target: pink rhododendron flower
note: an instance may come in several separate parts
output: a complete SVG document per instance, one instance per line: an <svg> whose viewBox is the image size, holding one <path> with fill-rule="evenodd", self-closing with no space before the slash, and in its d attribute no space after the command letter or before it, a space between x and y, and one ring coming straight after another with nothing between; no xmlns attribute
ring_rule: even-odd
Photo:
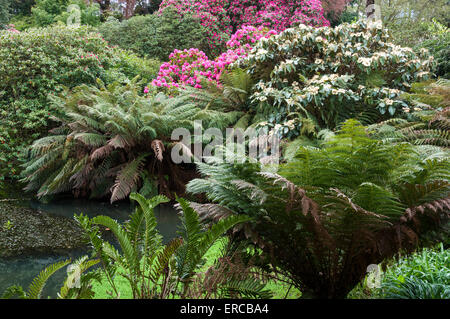
<svg viewBox="0 0 450 319"><path fill-rule="evenodd" d="M236 32L226 44L229 49L220 55L215 60L210 60L204 52L196 48L186 49L182 51L176 49L169 57L169 61L162 64L159 71L157 78L153 80L152 85L159 87L179 87L179 85L186 85L201 88L201 79L203 78L209 81L218 83L221 75L227 67L238 59L247 55L253 47L252 44L263 37L267 38L277 33L277 31L261 27L246 26Z"/></svg>
<svg viewBox="0 0 450 319"><path fill-rule="evenodd" d="M211 49L218 48L224 45L229 49L213 60L209 59L203 51L193 48L182 51L176 50L169 56L169 61L161 65L157 78L152 82L153 86L170 88L176 85L200 87L202 77L209 81L218 83L220 76L229 65L238 59L247 55L251 50L257 41L264 37L267 38L297 24L305 24L318 27L331 25L324 15L324 11L320 0L163 0L160 6L159 13L169 7L175 8L181 17L186 12L193 13L200 18L201 24L210 30L208 41Z"/></svg>
<svg viewBox="0 0 450 319"><path fill-rule="evenodd" d="M9 26L8 24L8 29L6 29L7 31L15 33L19 33L21 32L15 29L15 25L11 24Z"/></svg>
<svg viewBox="0 0 450 319"><path fill-rule="evenodd" d="M201 24L210 30L208 41L211 48L217 47L222 45L226 38L238 30L245 26L263 26L280 32L293 25L301 23L314 26L330 26L329 22L324 16L324 11L320 0L163 0L160 6L159 11L161 12L169 7L175 8L179 12L180 16L187 12L192 13L200 18Z"/></svg>

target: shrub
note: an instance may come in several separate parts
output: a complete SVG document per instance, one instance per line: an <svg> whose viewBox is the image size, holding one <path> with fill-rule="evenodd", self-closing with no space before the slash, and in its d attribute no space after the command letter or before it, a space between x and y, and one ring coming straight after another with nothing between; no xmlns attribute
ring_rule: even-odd
<svg viewBox="0 0 450 319"><path fill-rule="evenodd" d="M393 265L388 268L383 277L382 283L381 296L385 298L406 299L450 299L450 251L443 248L442 244L434 249L427 248L408 257L402 257Z"/></svg>
<svg viewBox="0 0 450 319"><path fill-rule="evenodd" d="M436 66L434 70L433 70L436 76L445 78L450 80L450 33L447 28L443 33L421 43L417 48L425 48L429 50L431 55L435 58L436 62Z"/></svg>
<svg viewBox="0 0 450 319"><path fill-rule="evenodd" d="M303 25L283 31L278 35L259 40L252 51L245 57L236 61L230 68L237 67L247 69L254 79L259 79L254 88L251 98L257 110L265 115L268 120L267 126L291 122L286 131L298 134L300 118L304 117L312 119L320 127L333 128L347 118L356 117L364 123L372 123L399 113L405 104L399 97L403 90L408 90L412 81L430 76L432 61L424 50L418 56L410 48L403 48L390 43L387 31L378 23L372 23L362 20L353 24L343 24L333 28L316 28Z"/></svg>
<svg viewBox="0 0 450 319"><path fill-rule="evenodd" d="M49 105L48 95L62 93L64 85L69 88L85 83L93 85L98 77L108 84L113 76L125 79L125 75L132 75L141 74L142 67L145 80L150 80L157 66L156 62L139 62L138 58L117 49L110 48L107 43L98 34L90 32L88 28L51 27L44 29L32 29L26 32L16 33L5 31L0 32L0 76L2 80L0 84L0 137L1 143L0 169L3 177L13 174L18 169L16 160L20 152L29 145L31 141L41 136L52 124L51 116L59 116L64 110L60 108L54 108Z"/></svg>
<svg viewBox="0 0 450 319"><path fill-rule="evenodd" d="M203 78L210 82L219 83L220 77L227 67L241 57L245 57L259 39L269 37L278 32L262 27L246 26L236 32L226 44L229 49L213 60L210 60L204 52L196 48L182 50L176 50L170 54L169 61L162 64L157 77L151 84L157 87L166 87L166 88L191 86L197 88L202 88L201 82Z"/></svg>
<svg viewBox="0 0 450 319"><path fill-rule="evenodd" d="M410 251L417 247L418 236L434 228L440 219L450 218L450 190L448 153L429 157L418 152L416 148L406 143L396 144L384 143L368 138L364 127L355 120L347 120L336 136L327 140L322 148L308 147L299 147L293 160L279 167L279 174L268 172L258 163L243 161L224 163L213 161L209 164L198 164L199 170L205 178L192 180L188 185L188 191L197 194L204 193L213 204L193 206L204 219L215 220L231 214L244 214L254 218L254 222L244 225L237 239L246 240L261 247L272 264L294 283L304 295L322 298L343 298L365 276L368 265L378 263L402 250Z"/></svg>
<svg viewBox="0 0 450 319"><path fill-rule="evenodd" d="M450 81L442 79L435 82L412 83L411 93L403 95L402 98L415 107L404 109L406 115L402 118L394 118L368 126L368 133L377 138L394 143L406 141L412 144L419 145L437 146L446 148L450 147Z"/></svg>
<svg viewBox="0 0 450 319"><path fill-rule="evenodd" d="M141 82L146 83L151 81L157 77L159 69L162 63L162 62L156 59L151 59L141 58L134 54L129 51L116 50L117 61L114 68L110 69L106 71L105 82L107 83L111 83L116 81L124 83L128 82L132 79L139 75Z"/></svg>
<svg viewBox="0 0 450 319"><path fill-rule="evenodd" d="M201 26L199 20L191 15L185 14L182 18L173 10L166 10L161 14L154 14L142 16L136 16L124 21L120 22L116 19L110 18L103 24L99 26L98 30L110 44L131 50L141 56L165 60L170 53L175 49L183 50L192 47L196 47L201 49L210 54L212 53L207 46L204 37L206 31L205 27Z"/></svg>
<svg viewBox="0 0 450 319"><path fill-rule="evenodd" d="M323 16L323 10L320 1L314 0L279 0L275 1L261 0L256 1L214 0L164 0L161 4L159 12L163 12L168 8L175 8L182 16L186 13L191 13L199 17L203 26L209 28L208 41L211 48L219 48L227 42L226 38L244 26L261 26L281 31L294 24L303 23L318 26L330 25L329 23Z"/></svg>
<svg viewBox="0 0 450 319"><path fill-rule="evenodd" d="M425 41L434 37L436 24L448 25L449 20L450 6L447 0L433 0L433 2L426 0L377 0L378 5L381 7L381 19L384 26L390 30L392 37L392 42L398 45L412 47L416 46ZM365 10L365 6L359 6L360 9ZM365 12L360 12L360 14L365 14ZM398 8L402 8L401 12Z"/></svg>
<svg viewBox="0 0 450 319"><path fill-rule="evenodd" d="M345 11L346 7L353 0L322 0L321 2L324 10L324 14L327 19L332 23L340 22L339 21L342 13Z"/></svg>
<svg viewBox="0 0 450 319"><path fill-rule="evenodd" d="M8 22L10 18L10 14L9 9L10 11L9 5L10 5L8 0L0 0L0 30L3 29L5 29Z"/></svg>
<svg viewBox="0 0 450 319"><path fill-rule="evenodd" d="M86 1L80 0L37 0L35 5L32 7L33 27L44 27L59 22L66 24L69 18L74 12L68 12L69 5L77 5L80 10L80 24L95 26L100 24L100 18L99 5L96 3L88 5Z"/></svg>

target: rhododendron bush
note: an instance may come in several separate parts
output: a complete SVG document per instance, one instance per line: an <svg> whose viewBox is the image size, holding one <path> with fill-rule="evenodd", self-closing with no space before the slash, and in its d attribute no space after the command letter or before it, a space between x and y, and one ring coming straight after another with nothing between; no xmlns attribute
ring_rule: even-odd
<svg viewBox="0 0 450 319"><path fill-rule="evenodd" d="M412 49L400 47L391 43L387 30L380 23L361 21L353 24L343 24L334 28L316 28L304 25L288 29L275 36L260 39L249 54L233 63L230 68L239 67L247 70L257 82L254 87L251 98L253 104L259 113L263 113L268 120L265 126L281 128L286 135L299 133L304 118L314 121L318 127L334 128L339 123L348 118L355 117L364 123L376 122L397 114L409 106L401 98L402 92L408 90L412 82L425 79L430 76L430 68L434 62L426 50L422 50L418 56Z"/></svg>
<svg viewBox="0 0 450 319"><path fill-rule="evenodd" d="M267 38L278 33L274 30L270 30L261 26L257 28L252 26L246 26L236 32L226 44L229 49L220 55L214 60L210 60L204 52L196 48L182 50L175 50L169 57L169 61L162 64L157 78L151 83L155 86L169 88L187 85L198 88L202 87L201 83L202 79L218 83L221 75L228 65L245 56L250 52L256 42L262 38Z"/></svg>
<svg viewBox="0 0 450 319"><path fill-rule="evenodd" d="M301 23L316 26L328 26L329 22L324 16L324 12L320 0L202 0L163 0L160 7L160 13L169 7L175 7L182 16L185 13L193 13L200 17L203 25L211 29L211 33L209 39L211 48L223 46L227 39L231 34L244 26L263 26L278 31L282 31L293 25Z"/></svg>

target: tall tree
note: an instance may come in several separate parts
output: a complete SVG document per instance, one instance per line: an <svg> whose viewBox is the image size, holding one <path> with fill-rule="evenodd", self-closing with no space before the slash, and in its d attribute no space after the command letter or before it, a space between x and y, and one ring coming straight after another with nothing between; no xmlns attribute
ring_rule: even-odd
<svg viewBox="0 0 450 319"><path fill-rule="evenodd" d="M366 14L368 18L372 16L375 12L375 7L374 9L375 1L376 0L366 0Z"/></svg>
<svg viewBox="0 0 450 319"><path fill-rule="evenodd" d="M7 0L0 0L0 29L1 29L5 28L7 23L8 23L10 15L9 10L9 1Z"/></svg>
<svg viewBox="0 0 450 319"><path fill-rule="evenodd" d="M6 2L9 2L9 8L11 13L15 15L17 14L20 15L30 15L32 6L34 6L35 2L35 0L6 0ZM3 7L3 3L1 6ZM0 3L2 3L1 0Z"/></svg>
<svg viewBox="0 0 450 319"><path fill-rule="evenodd" d="M123 5L123 14L125 18L126 19L127 19L133 16L136 5L136 0L119 0L119 3Z"/></svg>
<svg viewBox="0 0 450 319"><path fill-rule="evenodd" d="M322 4L324 11L325 15L328 17L337 18L345 9L345 8L350 1L351 3L351 0L322 0Z"/></svg>

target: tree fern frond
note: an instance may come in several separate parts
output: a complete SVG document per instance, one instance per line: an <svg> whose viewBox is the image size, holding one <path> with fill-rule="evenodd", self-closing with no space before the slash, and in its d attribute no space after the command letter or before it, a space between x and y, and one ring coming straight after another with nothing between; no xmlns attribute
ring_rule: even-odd
<svg viewBox="0 0 450 319"><path fill-rule="evenodd" d="M111 202L112 202L126 198L137 184L139 182L142 168L147 154L144 154L130 162L125 165L121 170L117 176L114 184L111 190Z"/></svg>
<svg viewBox="0 0 450 319"><path fill-rule="evenodd" d="M226 298L236 298L236 295L238 295L242 298L249 299L268 299L272 298L273 294L270 290L265 290L266 285L257 280L253 278L249 278L245 280L231 280L225 284L223 288Z"/></svg>

